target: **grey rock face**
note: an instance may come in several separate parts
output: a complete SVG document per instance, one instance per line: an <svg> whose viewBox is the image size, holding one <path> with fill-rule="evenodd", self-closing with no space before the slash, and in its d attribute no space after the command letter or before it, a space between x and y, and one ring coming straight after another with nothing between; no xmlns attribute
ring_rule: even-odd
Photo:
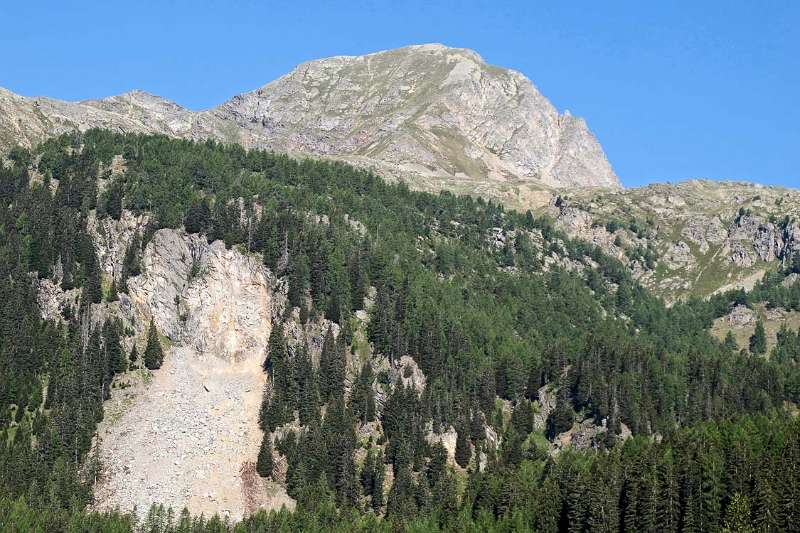
<svg viewBox="0 0 800 533"><path fill-rule="evenodd" d="M675 184L655 184L640 188L614 191L599 189L580 189L570 193L568 198L558 197L545 212L555 218L557 226L571 235L595 244L627 266L638 281L671 301L690 295L701 296L736 288L752 288L776 262L786 266L800 249L800 190L765 186L750 183L692 180ZM609 222L615 222L618 229L612 234L607 231Z"/></svg>
<svg viewBox="0 0 800 533"><path fill-rule="evenodd" d="M235 97L212 113L221 120L231 119L246 133L248 142L284 151L341 156L353 162L367 164L393 176L415 174L435 180L534 180L546 186L619 186L618 180L584 121L567 114L561 115L521 73L488 65L471 50L447 48L441 45L422 45L362 56L331 58L305 63L287 75L253 92Z"/></svg>
<svg viewBox="0 0 800 533"><path fill-rule="evenodd" d="M413 187L425 190L445 189L487 196L522 205L531 203L541 188L596 186L618 188L619 183L599 144L582 119L560 113L520 72L487 65L474 51L435 45L420 45L362 56L336 57L304 63L291 72L253 92L240 95L214 109L195 113L162 98L138 91L103 99L73 103L44 98L26 98L0 88L0 153L17 144L32 147L48 137L70 131L100 127L116 131L158 133L189 139L211 139L285 152L335 158L375 170L390 178L403 178Z"/></svg>

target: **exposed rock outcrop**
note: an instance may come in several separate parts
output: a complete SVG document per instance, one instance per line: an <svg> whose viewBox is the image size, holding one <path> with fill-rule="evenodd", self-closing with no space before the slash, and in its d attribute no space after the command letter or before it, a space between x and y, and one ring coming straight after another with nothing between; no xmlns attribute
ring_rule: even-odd
<svg viewBox="0 0 800 533"><path fill-rule="evenodd" d="M198 140L207 138L285 152L343 159L358 166L373 168L389 178L403 178L419 190L451 190L492 197L523 208L547 200L538 194L549 187L619 187L619 182L600 146L583 119L560 113L520 72L488 65L474 51L433 44L402 48L361 56L334 57L304 63L288 74L252 92L238 95L217 108L195 113L165 99L139 91L102 99L74 103L45 98L27 98L0 88L0 154L16 144L30 147L55 134L98 127L116 131L154 133Z"/></svg>
<svg viewBox="0 0 800 533"><path fill-rule="evenodd" d="M128 280L128 294L120 294L119 303L103 304L95 312L118 316L136 332L140 351L144 348L145 332L151 318L165 339L166 358L162 367L151 374L145 370L135 370L118 377L127 386L113 388L112 399L105 404L106 415L98 430L97 447L103 470L95 490L96 508L147 511L151 503L160 502L179 510L186 506L194 513L218 513L237 519L259 507L275 508L294 505L281 486L252 477L252 468L262 439L257 420L266 377L261 367L274 316L281 316L285 303L285 290L257 257L226 247L220 240L210 244L204 237L164 228L154 233L141 258L142 274ZM98 227L109 232L109 242L134 232L142 221L125 214L118 223L104 221ZM101 243L104 270L114 272L120 249ZM48 301L59 301L58 287L42 291Z"/></svg>
<svg viewBox="0 0 800 533"><path fill-rule="evenodd" d="M689 295L705 296L723 290L739 287L752 287L769 268L769 263L786 265L800 249L800 190L770 187L747 183L695 180L672 185L662 184L620 191L576 190L567 198L559 196L543 211L555 218L558 226L570 235L596 244L608 254L621 260L641 283L670 300Z"/></svg>
<svg viewBox="0 0 800 533"><path fill-rule="evenodd" d="M557 111L521 73L488 65L473 51L435 45L421 45L361 56L334 57L305 63L287 75L251 93L239 95L212 112L220 120L233 120L246 134L247 142L287 151L342 156L354 163L377 167L383 173L392 176L415 175L433 183L439 181L454 186L488 187L492 181L523 183L527 180L546 186L620 186L599 145L583 120Z"/></svg>

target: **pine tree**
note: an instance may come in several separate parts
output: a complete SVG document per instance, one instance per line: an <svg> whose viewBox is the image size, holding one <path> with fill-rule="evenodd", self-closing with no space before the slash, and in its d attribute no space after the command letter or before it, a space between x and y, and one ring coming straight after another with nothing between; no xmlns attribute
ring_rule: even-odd
<svg viewBox="0 0 800 533"><path fill-rule="evenodd" d="M261 477L267 478L272 476L274 465L273 460L272 443L270 433L265 433L262 439L256 465L256 470Z"/></svg>
<svg viewBox="0 0 800 533"><path fill-rule="evenodd" d="M304 307L304 303L303 299L308 283L308 260L305 254L300 254L291 259L291 269L289 274L288 293L288 299L291 307Z"/></svg>
<svg viewBox="0 0 800 533"><path fill-rule="evenodd" d="M318 422L320 414L319 396L316 377L310 357L308 355L308 349L305 345L295 357L294 368L294 375L299 393L298 409L299 413L300 424L306 426L315 421Z"/></svg>
<svg viewBox="0 0 800 533"><path fill-rule="evenodd" d="M800 274L800 251L796 251L793 255L789 271L792 273Z"/></svg>
<svg viewBox="0 0 800 533"><path fill-rule="evenodd" d="M737 492L733 496L727 508L725 516L724 525L722 529L723 533L750 533L755 532L751 515L751 510L749 501L747 497L741 493Z"/></svg>
<svg viewBox="0 0 800 533"><path fill-rule="evenodd" d="M119 221L121 217L123 193L122 184L117 181L114 181L105 192L104 197L104 205L105 213L113 219Z"/></svg>
<svg viewBox="0 0 800 533"><path fill-rule="evenodd" d="M134 342L130 353L128 358L129 360L129 364L132 366L137 362L138 358L138 353L137 348L135 342Z"/></svg>
<svg viewBox="0 0 800 533"><path fill-rule="evenodd" d="M371 495L371 503L372 509L376 512L380 512L384 504L384 490L385 468L383 453L379 452L376 457L374 471Z"/></svg>
<svg viewBox="0 0 800 533"><path fill-rule="evenodd" d="M762 319L760 317L757 321L754 334L750 337L749 346L750 352L755 355L761 355L766 353L766 335Z"/></svg>
<svg viewBox="0 0 800 533"><path fill-rule="evenodd" d="M320 392L323 402L328 401L331 396L337 396L343 394L345 371L345 361L344 352L345 348L341 333L338 339L334 340L333 332L331 327L329 327L324 338L321 356L320 357Z"/></svg>
<svg viewBox="0 0 800 533"><path fill-rule="evenodd" d="M390 490L387 503L387 516L390 516L400 521L408 520L416 514L417 508L415 494L415 485L410 466L401 468Z"/></svg>
<svg viewBox="0 0 800 533"><path fill-rule="evenodd" d="M108 377L111 378L116 374L125 371L125 361L121 344L119 331L120 325L109 319L104 323L103 330L103 341L107 364L108 372Z"/></svg>
<svg viewBox="0 0 800 533"><path fill-rule="evenodd" d="M462 424L457 432L457 436L455 452L455 460L462 468L466 468L468 466L471 456L470 443L468 437L468 433L465 428L466 424Z"/></svg>
<svg viewBox="0 0 800 533"><path fill-rule="evenodd" d="M485 439L486 432L484 422L483 414L476 404L471 411L470 426L470 438L474 445Z"/></svg>
<svg viewBox="0 0 800 533"><path fill-rule="evenodd" d="M574 411L568 399L566 399L565 394L559 391L556 402L555 408L548 417L546 423L547 429L546 433L548 438L552 439L559 434L570 429L574 421Z"/></svg>
<svg viewBox="0 0 800 533"><path fill-rule="evenodd" d="M146 368L153 370L160 368L163 362L164 356L156 328L152 319L151 320L148 331L147 342L143 358Z"/></svg>
<svg viewBox="0 0 800 533"><path fill-rule="evenodd" d="M441 442L438 442L431 446L431 457L426 469L425 473L431 486L435 486L446 472L447 464L447 450Z"/></svg>
<svg viewBox="0 0 800 533"><path fill-rule="evenodd" d="M206 232L211 226L212 222L211 217L211 212L207 200L203 199L199 203L193 204L188 210L184 222L187 233L193 234Z"/></svg>
<svg viewBox="0 0 800 533"><path fill-rule="evenodd" d="M113 302L118 301L119 297L118 296L117 285L116 281L112 279L109 290L109 292L106 298L108 302Z"/></svg>
<svg viewBox="0 0 800 533"><path fill-rule="evenodd" d="M738 345L732 331L730 329L727 333L723 343L726 348L730 351L738 351Z"/></svg>
<svg viewBox="0 0 800 533"><path fill-rule="evenodd" d="M102 299L101 273L99 264L93 251L86 257L89 257L86 267L87 271L87 292L91 302L94 303L100 303Z"/></svg>
<svg viewBox="0 0 800 533"><path fill-rule="evenodd" d="M371 445L367 450L367 454L363 463L360 476L360 481L363 493L366 496L371 496L372 494L375 472L375 456L374 449Z"/></svg>
<svg viewBox="0 0 800 533"><path fill-rule="evenodd" d="M130 277L138 276L141 272L141 268L139 256L141 245L141 236L137 230L126 250L123 261L122 270L120 277L118 289L119 291L127 293L127 282Z"/></svg>
<svg viewBox="0 0 800 533"><path fill-rule="evenodd" d="M352 412L359 420L363 424L374 421L375 419L375 399L374 392L372 388L373 376L372 368L369 362L365 362L351 392L350 403Z"/></svg>

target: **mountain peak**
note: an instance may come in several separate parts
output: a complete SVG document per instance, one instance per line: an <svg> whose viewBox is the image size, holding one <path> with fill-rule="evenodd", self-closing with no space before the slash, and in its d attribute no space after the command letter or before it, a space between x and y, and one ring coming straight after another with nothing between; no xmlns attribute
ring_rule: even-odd
<svg viewBox="0 0 800 533"><path fill-rule="evenodd" d="M217 108L195 113L161 97L137 90L99 100L71 103L45 99L34 100L9 93L0 99L0 149L18 142L31 146L49 135L101 126L122 131L152 132L194 139L211 138L279 151L338 159L376 171L391 179L403 179L417 189L451 191L493 198L513 206L527 208L549 189L568 187L620 187L619 183L599 144L582 119L561 113L520 72L490 65L472 50L428 43L356 56L338 56L305 62L286 75L254 91L236 96Z"/></svg>
<svg viewBox="0 0 800 533"><path fill-rule="evenodd" d="M582 119L560 114L544 96L519 72L489 65L475 51L436 44L423 44L358 56L339 56L303 63L288 74L254 92L238 96L219 108L221 114L233 118L251 139L258 139L273 149L335 156L376 169L386 175L401 178L422 189L452 188L460 192L506 196L509 202L525 203L525 192L542 188L593 186L619 187L618 180L596 140Z"/></svg>

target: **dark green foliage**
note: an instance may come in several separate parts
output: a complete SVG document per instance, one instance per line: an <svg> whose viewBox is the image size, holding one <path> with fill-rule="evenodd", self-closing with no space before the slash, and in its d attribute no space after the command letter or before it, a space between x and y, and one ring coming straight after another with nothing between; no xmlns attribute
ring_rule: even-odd
<svg viewBox="0 0 800 533"><path fill-rule="evenodd" d="M738 345L732 331L730 329L727 333L723 343L726 348L731 351L738 350Z"/></svg>
<svg viewBox="0 0 800 533"><path fill-rule="evenodd" d="M103 327L103 344L105 352L109 377L113 377L114 374L122 372L126 370L126 363L120 339L120 332L121 326L117 321L107 320Z"/></svg>
<svg viewBox="0 0 800 533"><path fill-rule="evenodd" d="M242 530L396 529L401 522L413 530L640 530L721 529L727 522L741 527L748 502L754 523L771 530L789 530L797 521L797 427L779 415L722 423L737 414L770 412L800 398L797 334L783 330L771 357L750 357L716 341L706 330L735 303L800 310L800 283L785 288L781 282L796 263L786 257L787 271L768 274L751 292L737 291L667 307L632 279L626 268L591 245L565 237L548 218L517 214L479 199L419 193L342 164L307 161L232 146L92 131L48 141L32 153L19 150L0 169L0 443L0 520L10 512L46 531L69 530L70 509L84 509L92 492L78 475L115 372L122 368L114 332L88 327L89 303L102 301L100 266L85 226L91 209L117 213L110 187L97 201L97 170L122 153L128 170L107 186L118 187L120 206L150 218L151 224L128 245L116 290L126 292L128 279L140 274L142 253L156 229L181 227L262 255L267 266L289 284L289 300L309 321L325 317L338 322L341 334L327 336L318 373L301 349L289 350L275 326L265 362L272 386L264 398L260 422L268 430L299 416L302 427L274 444L288 460L287 489L299 501L296 513L254 514L237 527ZM389 382L394 370L377 377L388 396L376 418L385 432L376 448L370 484L356 477L356 424L371 419L369 371L345 377L345 357L357 325L351 314L363 306L371 286L376 290L366 340L397 369L400 357L411 356L425 375L424 391ZM570 426L576 413L608 422L605 452L563 453L551 462L529 441L531 401L543 385L558 386L558 402L548 424L550 436ZM472 471L464 493L426 436L430 423L436 431L458 428L460 464L471 462L470 436L489 458L484 472ZM64 326L42 322L29 272L48 278L61 269L63 289L78 288L84 296L78 309L66 308ZM585 274L542 268L542 255L552 251L597 268ZM58 179L57 190L31 183L26 165L37 160L44 179ZM125 528L125 518L78 513L75 520ZM220 521L186 518L181 530L228 529ZM634 438L623 444L615 438L624 422L636 435L657 432L665 439ZM479 436L485 423L504 436L497 451ZM500 251L485 241L491 228L500 228L509 239ZM384 506L383 463L393 466L395 483ZM510 427L495 407L497 396L514 404ZM353 510L368 500L372 509L388 511L385 520ZM163 357L154 326L143 359L147 363L156 347ZM646 262L651 251L634 249L629 253ZM155 509L151 521L163 519L163 510ZM345 382L352 384L346 406Z"/></svg>
<svg viewBox="0 0 800 533"><path fill-rule="evenodd" d="M791 261L789 268L790 273L800 274L800 251L796 251L792 256Z"/></svg>
<svg viewBox="0 0 800 533"><path fill-rule="evenodd" d="M122 210L123 186L119 181L115 180L109 184L101 196L100 205L104 214L115 220L119 220L121 216Z"/></svg>
<svg viewBox="0 0 800 533"><path fill-rule="evenodd" d="M273 472L274 467L271 437L269 433L265 433L262 439L257 459L256 470L259 475L264 478L271 477Z"/></svg>
<svg viewBox="0 0 800 533"><path fill-rule="evenodd" d="M206 199L202 199L202 200L192 205L188 210L184 220L184 224L185 228L188 233L203 233L209 230L212 224L211 210Z"/></svg>
<svg viewBox="0 0 800 533"><path fill-rule="evenodd" d="M119 283L119 290L123 292L127 292L127 280L131 277L138 276L141 272L140 260L139 258L141 251L142 241L141 236L137 231L128 246L123 260L122 271Z"/></svg>
<svg viewBox="0 0 800 533"><path fill-rule="evenodd" d="M345 372L345 364L344 345L341 338L335 339L331 327L326 332L324 339L320 359L320 395L326 401L333 396L339 396L343 393Z"/></svg>
<svg viewBox="0 0 800 533"><path fill-rule="evenodd" d="M559 394L557 399L555 408L548 417L546 423L546 433L549 439L553 439L557 435L568 430L572 427L574 420L574 412L572 407L562 394Z"/></svg>
<svg viewBox="0 0 800 533"><path fill-rule="evenodd" d="M455 452L455 460L462 468L466 468L470 461L472 455L468 433L464 424L458 431L457 436Z"/></svg>
<svg viewBox="0 0 800 533"><path fill-rule="evenodd" d="M297 403L299 414L300 425L307 426L320 421L320 402L318 390L316 374L309 356L307 347L303 347L295 357L293 364L294 370L294 377L297 383L298 396Z"/></svg>
<svg viewBox="0 0 800 533"><path fill-rule="evenodd" d="M271 390L269 394L265 394L262 404L260 418L261 427L266 431L273 431L279 426L293 419L298 400L298 383L295 377L294 364L290 361L283 332L283 325L279 323L274 323L268 340L267 353L263 366L271 378ZM303 410L313 419L313 405L306 405ZM314 379L305 374L301 380ZM313 394L313 390L308 392Z"/></svg>
<svg viewBox="0 0 800 533"><path fill-rule="evenodd" d="M754 333L750 338L749 345L750 352L755 355L761 355L766 353L766 335L763 323L760 317L757 321Z"/></svg>
<svg viewBox="0 0 800 533"><path fill-rule="evenodd" d="M367 362L363 366L357 378L352 391L350 399L351 410L357 419L363 424L374 421L376 417L375 395L372 387L374 379L371 365Z"/></svg>
<svg viewBox="0 0 800 533"><path fill-rule="evenodd" d="M374 465L374 473L372 479L372 484L370 504L372 508L375 512L380 512L384 505L384 493L385 471L384 457L382 453L378 453Z"/></svg>
<svg viewBox="0 0 800 533"><path fill-rule="evenodd" d="M152 318L148 329L147 342L143 357L143 361L146 368L153 370L160 368L163 363L164 356L157 330Z"/></svg>

